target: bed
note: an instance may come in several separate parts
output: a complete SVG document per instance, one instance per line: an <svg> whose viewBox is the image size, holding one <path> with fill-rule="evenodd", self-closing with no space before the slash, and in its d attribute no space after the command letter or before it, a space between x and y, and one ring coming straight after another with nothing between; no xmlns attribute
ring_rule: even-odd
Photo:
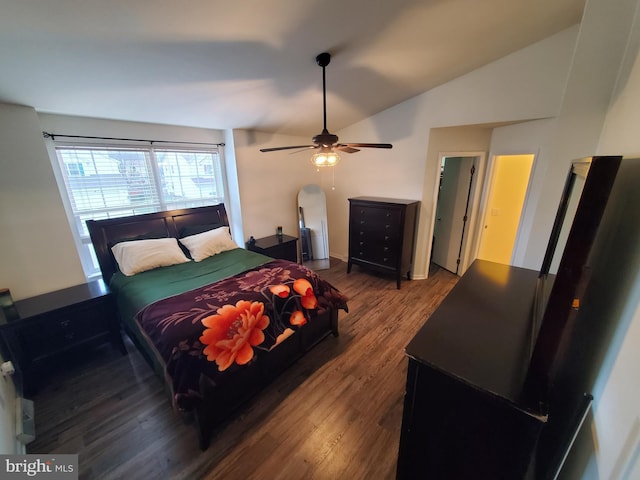
<svg viewBox="0 0 640 480"><path fill-rule="evenodd" d="M238 247L229 237L228 218L223 204L215 205L102 220L89 220L87 224L103 277L114 295L123 328L150 365L165 382L176 411L194 416L201 450L207 448L216 428L244 402L254 396L267 384L329 334L338 337L338 309L347 310L346 298L335 288L306 267L289 261L273 259Z"/></svg>

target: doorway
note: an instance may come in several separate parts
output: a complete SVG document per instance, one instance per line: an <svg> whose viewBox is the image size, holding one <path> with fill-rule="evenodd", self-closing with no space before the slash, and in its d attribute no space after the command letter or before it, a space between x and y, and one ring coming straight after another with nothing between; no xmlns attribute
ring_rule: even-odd
<svg viewBox="0 0 640 480"><path fill-rule="evenodd" d="M504 264L510 264L512 259L514 246L516 242L523 207L525 200L534 158L534 154L525 154L523 155L499 155L494 157L492 172L478 248L477 258Z"/></svg>
<svg viewBox="0 0 640 480"><path fill-rule="evenodd" d="M437 195L431 254L431 263L458 275L462 275L468 264L469 238L473 231L473 223L476 200L476 189L478 168L480 161L480 156L456 156L440 155L440 177L437 189Z"/></svg>

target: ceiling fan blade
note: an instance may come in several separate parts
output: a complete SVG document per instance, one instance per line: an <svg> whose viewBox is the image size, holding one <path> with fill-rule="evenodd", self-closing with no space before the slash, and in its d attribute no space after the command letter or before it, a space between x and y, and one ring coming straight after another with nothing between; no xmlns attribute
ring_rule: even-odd
<svg viewBox="0 0 640 480"><path fill-rule="evenodd" d="M346 153L355 153L359 151L361 151L360 150L347 145L343 145L339 144L335 146L335 149Z"/></svg>
<svg viewBox="0 0 640 480"><path fill-rule="evenodd" d="M346 146L354 148L379 148L390 149L392 148L392 144L384 143L349 143L345 144L339 144L342 146Z"/></svg>
<svg viewBox="0 0 640 480"><path fill-rule="evenodd" d="M265 148L259 150L262 152L270 152L283 150L294 149L309 149L316 148L316 145L301 145L297 146L289 146L281 147Z"/></svg>
<svg viewBox="0 0 640 480"><path fill-rule="evenodd" d="M301 152L321 148L317 145L313 146L307 146L299 150L294 151L289 153L291 155L296 154Z"/></svg>

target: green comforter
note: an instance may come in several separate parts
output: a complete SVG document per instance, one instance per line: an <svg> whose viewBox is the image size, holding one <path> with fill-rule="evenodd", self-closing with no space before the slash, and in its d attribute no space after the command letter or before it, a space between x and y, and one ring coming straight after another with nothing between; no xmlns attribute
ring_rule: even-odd
<svg viewBox="0 0 640 480"><path fill-rule="evenodd" d="M274 259L242 248L236 248L205 259L200 262L190 262L156 269L130 276L117 272L112 278L110 286L116 297L121 318L126 323L130 322L140 310L158 300L176 295L221 280L266 263Z"/></svg>

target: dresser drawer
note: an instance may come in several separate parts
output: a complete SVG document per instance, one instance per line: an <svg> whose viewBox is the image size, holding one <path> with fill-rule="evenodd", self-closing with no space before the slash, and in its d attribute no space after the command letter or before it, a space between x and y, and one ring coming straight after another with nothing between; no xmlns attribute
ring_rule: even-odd
<svg viewBox="0 0 640 480"><path fill-rule="evenodd" d="M351 216L353 223L363 228L376 228L374 229L384 228L388 230L397 230L401 225L401 212L396 209L369 207L365 206L354 206L352 209Z"/></svg>
<svg viewBox="0 0 640 480"><path fill-rule="evenodd" d="M353 258L378 264L384 266L392 267L396 264L398 257L397 251L381 245L370 244L364 243L354 250L353 251Z"/></svg>
<svg viewBox="0 0 640 480"><path fill-rule="evenodd" d="M364 260L379 261L387 265L391 265L397 259L400 252L396 241L394 241L396 236L386 235L378 233L374 235L368 235L364 234L353 237L350 244L350 250L353 256Z"/></svg>
<svg viewBox="0 0 640 480"><path fill-rule="evenodd" d="M382 228L378 228L368 225L357 225L350 229L352 233L351 238L354 242L368 241L378 243L383 243L388 246L395 245L400 237L400 232L396 229L390 227L384 226Z"/></svg>

